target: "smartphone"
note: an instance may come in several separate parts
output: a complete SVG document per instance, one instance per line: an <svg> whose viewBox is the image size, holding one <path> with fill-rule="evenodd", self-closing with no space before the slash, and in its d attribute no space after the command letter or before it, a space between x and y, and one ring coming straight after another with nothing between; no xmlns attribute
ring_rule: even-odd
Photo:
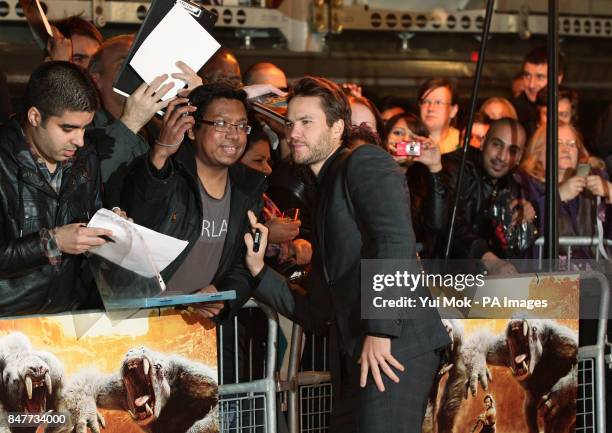
<svg viewBox="0 0 612 433"><path fill-rule="evenodd" d="M591 165L587 163L579 163L577 167L576 172L576 176L581 177L586 177L590 174L591 170Z"/></svg>

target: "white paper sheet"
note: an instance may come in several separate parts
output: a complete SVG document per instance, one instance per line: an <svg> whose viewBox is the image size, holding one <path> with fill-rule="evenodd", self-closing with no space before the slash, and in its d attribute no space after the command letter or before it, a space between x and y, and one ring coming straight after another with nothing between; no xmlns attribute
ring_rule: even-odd
<svg viewBox="0 0 612 433"><path fill-rule="evenodd" d="M177 61L181 60L195 71L199 70L214 54L221 46L181 5L176 4L147 37L133 57L130 64L143 80L149 84L159 75L177 73L182 72L176 65ZM169 78L167 82L171 81L175 83L174 87L162 98L166 100L176 95L185 83L180 80Z"/></svg>
<svg viewBox="0 0 612 433"><path fill-rule="evenodd" d="M188 242L159 233L124 219L107 209L100 209L88 223L88 227L104 228L113 231L112 239L116 242L109 242L90 250L91 253L99 255L113 263L148 278L157 276L158 272L166 268L187 246Z"/></svg>

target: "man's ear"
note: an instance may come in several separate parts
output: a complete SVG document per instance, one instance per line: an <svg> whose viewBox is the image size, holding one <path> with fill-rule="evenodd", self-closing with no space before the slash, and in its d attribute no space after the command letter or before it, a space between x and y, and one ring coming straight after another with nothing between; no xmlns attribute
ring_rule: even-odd
<svg viewBox="0 0 612 433"><path fill-rule="evenodd" d="M190 140L195 141L195 137L194 128L192 127L187 130L187 135Z"/></svg>
<svg viewBox="0 0 612 433"><path fill-rule="evenodd" d="M27 120L29 124L33 127L37 127L42 125L42 115L38 109L33 106L28 109L27 114Z"/></svg>
<svg viewBox="0 0 612 433"><path fill-rule="evenodd" d="M563 72L560 72L558 76L558 84L561 84L563 80L564 76Z"/></svg>
<svg viewBox="0 0 612 433"><path fill-rule="evenodd" d="M455 118L456 114L457 116L458 109L458 105L456 104L452 105L451 104L450 117L451 119Z"/></svg>
<svg viewBox="0 0 612 433"><path fill-rule="evenodd" d="M342 119L338 119L337 121L332 124L332 135L334 139L337 139L341 141L345 126L344 120Z"/></svg>

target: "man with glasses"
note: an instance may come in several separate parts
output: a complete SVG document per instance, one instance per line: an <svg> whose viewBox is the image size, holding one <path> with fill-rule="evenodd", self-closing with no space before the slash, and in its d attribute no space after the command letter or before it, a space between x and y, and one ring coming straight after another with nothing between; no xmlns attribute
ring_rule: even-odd
<svg viewBox="0 0 612 433"><path fill-rule="evenodd" d="M189 245L181 255L162 272L169 292L189 293L237 290L237 300L227 304L219 303L200 304L197 308L204 317L220 320L233 315L249 297L254 281L243 265L244 249L243 236L248 230L247 210L252 209L257 215L263 207L262 196L265 189L265 176L237 162L243 154L251 128L247 120L246 93L225 83L216 83L199 86L191 94L189 99L178 98L169 104L159 138L149 152L136 161L126 179L121 198L129 215L138 223L168 235L189 241Z"/></svg>
<svg viewBox="0 0 612 433"><path fill-rule="evenodd" d="M459 130L451 126L458 111L455 88L449 79L442 78L434 78L425 82L421 87L418 94L418 100L420 108L420 115L421 119L427 127L430 133L430 137L440 148L442 154L448 153L456 150L459 146Z"/></svg>

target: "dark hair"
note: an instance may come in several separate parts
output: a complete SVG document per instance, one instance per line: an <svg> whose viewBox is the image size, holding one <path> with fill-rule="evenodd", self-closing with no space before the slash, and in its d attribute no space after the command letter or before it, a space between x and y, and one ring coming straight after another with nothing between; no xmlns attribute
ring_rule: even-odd
<svg viewBox="0 0 612 433"><path fill-rule="evenodd" d="M387 142L389 135L399 120L403 119L406 123L408 127L414 134L425 137L429 137L430 133L426 126L420 118L410 113L400 113L387 120L385 124L385 128L384 141Z"/></svg>
<svg viewBox="0 0 612 433"><path fill-rule="evenodd" d="M373 144L384 148L380 137L378 133L374 131L364 123L360 125L351 125L348 141L348 147L353 147L355 141L361 140L369 144Z"/></svg>
<svg viewBox="0 0 612 433"><path fill-rule="evenodd" d="M88 112L95 112L99 107L99 97L95 86L87 74L77 66L69 62L61 61L54 61L44 63L37 67L31 75L25 91L25 110L35 106L40 112L44 121L49 116L61 116L65 111Z"/></svg>
<svg viewBox="0 0 612 433"><path fill-rule="evenodd" d="M375 131L378 135L382 135L384 132L384 122L379 111L372 101L365 97L360 97L352 95L347 96L350 106L354 104L359 104L364 106L368 108L372 113L375 119L375 123L376 131Z"/></svg>
<svg viewBox="0 0 612 433"><path fill-rule="evenodd" d="M295 83L289 93L288 98L288 102L295 97L318 97L326 117L326 123L330 127L340 119L344 121L344 129L342 137L343 142L346 143L350 134L351 118L351 112L350 105L346 96L339 86L335 83L325 78L319 77L305 76Z"/></svg>
<svg viewBox="0 0 612 433"><path fill-rule="evenodd" d="M559 86L558 97L558 101L561 101L563 99L567 99L570 101L571 109L571 121L572 125L577 125L578 121L578 110L579 98L578 93L573 90L563 86ZM546 86L537 93L535 104L539 107L546 107L547 105L548 90Z"/></svg>
<svg viewBox="0 0 612 433"><path fill-rule="evenodd" d="M538 46L529 51L525 57L523 61L523 67L527 63L538 65L548 65L548 52L546 46ZM562 53L559 53L558 58L558 71L559 75L563 73L564 63L564 57Z"/></svg>
<svg viewBox="0 0 612 433"><path fill-rule="evenodd" d="M104 73L102 59L106 51L118 45L127 45L129 48L133 44L135 37L133 34L126 34L122 35L118 35L108 39L102 43L94 55L93 55L89 64L88 71L91 73Z"/></svg>
<svg viewBox="0 0 612 433"><path fill-rule="evenodd" d="M69 38L73 35L76 34L96 40L100 45L103 41L103 38L99 30L90 22L77 15L74 15L55 22L53 24L65 37Z"/></svg>
<svg viewBox="0 0 612 433"><path fill-rule="evenodd" d="M236 100L242 103L248 112L247 95L245 91L238 89L227 83L223 82L216 82L218 83L205 84L198 87L192 91L189 97L191 105L197 106L197 111L193 114L196 121L196 125L201 124L200 120L202 120L210 104L217 99L225 99Z"/></svg>
<svg viewBox="0 0 612 433"><path fill-rule="evenodd" d="M381 113L385 110L398 107L406 111L406 106L408 106L408 101L399 98L394 96L386 96L377 104Z"/></svg>
<svg viewBox="0 0 612 433"><path fill-rule="evenodd" d="M249 116L249 125L251 125L251 131L247 138L247 142L245 150L246 153L252 146L252 145L260 141L267 141L270 145L270 139L260 122L253 116Z"/></svg>
<svg viewBox="0 0 612 433"><path fill-rule="evenodd" d="M417 99L419 102L423 99L432 91L438 88L442 87L446 88L450 91L451 95L451 105L457 105L457 94L456 85L450 80L446 78L431 78L424 82L419 89Z"/></svg>

